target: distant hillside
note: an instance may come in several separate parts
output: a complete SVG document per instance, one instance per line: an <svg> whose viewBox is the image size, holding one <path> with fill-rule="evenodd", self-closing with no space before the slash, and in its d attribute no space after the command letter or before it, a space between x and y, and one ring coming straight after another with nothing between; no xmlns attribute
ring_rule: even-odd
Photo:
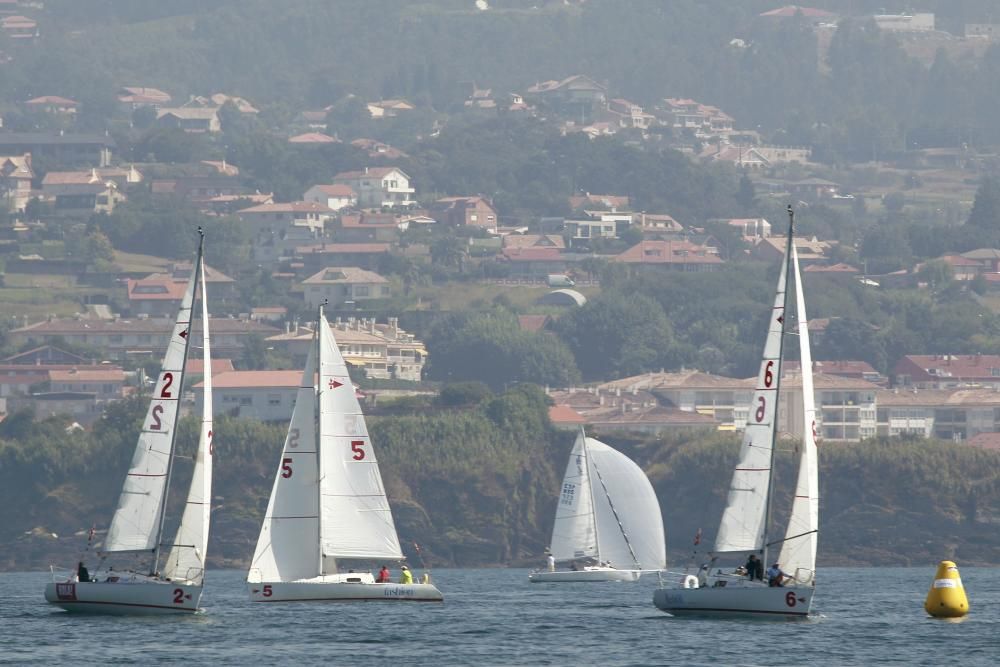
<svg viewBox="0 0 1000 667"><path fill-rule="evenodd" d="M524 387L466 410L423 410L421 415L373 418L371 428L405 553L416 559L413 543L418 543L429 562L439 565L473 566L536 563L549 540L557 489L574 436L550 430L538 394ZM1000 455L939 441L876 442L853 445L820 445L822 506L819 556L821 565L910 565L952 558L963 564L1000 564L1000 483L995 474ZM66 435L55 422L0 424L0 562L0 570L42 569L51 564L72 565L82 552L90 525L107 526L143 407L141 402L119 405L93 434ZM688 561L694 532L703 529L703 546L712 544L737 446L735 439L707 434L680 440L606 438L647 468L663 507L671 565L681 567ZM217 566L245 567L250 558L273 479L284 427L221 419L216 428L216 479L210 559ZM780 455L775 525L782 526L789 509L793 442ZM184 450L193 442L193 423L185 423L181 436ZM9 440L13 430L21 430L17 445ZM180 460L179 477L189 470Z"/></svg>

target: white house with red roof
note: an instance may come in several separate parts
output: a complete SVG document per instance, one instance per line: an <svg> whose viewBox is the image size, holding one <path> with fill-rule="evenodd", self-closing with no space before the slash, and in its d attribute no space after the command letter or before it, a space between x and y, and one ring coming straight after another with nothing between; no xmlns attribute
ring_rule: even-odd
<svg viewBox="0 0 1000 667"><path fill-rule="evenodd" d="M350 185L334 183L336 184L318 184L311 187L303 194L303 201L314 202L325 206L333 211L357 206L358 200L357 195Z"/></svg>
<svg viewBox="0 0 1000 667"><path fill-rule="evenodd" d="M156 88L135 86L127 86L120 89L117 96L120 107L124 110L130 112L136 109L146 107L152 107L156 109L167 105L172 101L172 97L167 93Z"/></svg>
<svg viewBox="0 0 1000 667"><path fill-rule="evenodd" d="M391 297L391 288L387 279L375 272L355 267L328 267L302 281L303 297L308 308L312 309L327 301L332 308L348 302L361 303L375 299L386 299Z"/></svg>
<svg viewBox="0 0 1000 667"><path fill-rule="evenodd" d="M308 132L289 137L288 142L293 144L316 145L342 143L338 138L319 132Z"/></svg>
<svg viewBox="0 0 1000 667"><path fill-rule="evenodd" d="M68 116L77 114L80 105L78 101L58 96L51 95L37 97L24 102L24 106L27 111L39 113Z"/></svg>
<svg viewBox="0 0 1000 667"><path fill-rule="evenodd" d="M615 257L612 261L619 262L640 267L661 267L683 271L715 271L725 262L718 256L717 250L708 246L696 244L686 240L644 240Z"/></svg>
<svg viewBox="0 0 1000 667"><path fill-rule="evenodd" d="M914 387L922 389L939 389L974 386L1000 389L1000 355L990 354L977 354L959 355L946 354L942 355L904 355L893 368L893 384L902 387Z"/></svg>
<svg viewBox="0 0 1000 667"><path fill-rule="evenodd" d="M299 201L293 202L262 204L243 209L237 212L237 216L250 228L256 233L267 231L278 234L288 227L301 227L306 228L315 234L322 234L326 224L334 215L335 211L323 204L312 201Z"/></svg>
<svg viewBox="0 0 1000 667"><path fill-rule="evenodd" d="M23 210L27 203L32 198L31 185L34 174L31 164L31 153L26 153L19 156L0 156L0 209L14 212Z"/></svg>
<svg viewBox="0 0 1000 667"><path fill-rule="evenodd" d="M342 172L334 176L333 183L348 186L357 194L357 205L363 208L378 208L415 205L415 190L410 183L410 177L397 167L366 167L362 170Z"/></svg>
<svg viewBox="0 0 1000 667"><path fill-rule="evenodd" d="M302 370L250 370L220 373L212 378L213 392L213 411L215 416L228 415L240 418L286 422L290 419L302 377ZM204 398L204 381L194 384L193 389L199 412Z"/></svg>

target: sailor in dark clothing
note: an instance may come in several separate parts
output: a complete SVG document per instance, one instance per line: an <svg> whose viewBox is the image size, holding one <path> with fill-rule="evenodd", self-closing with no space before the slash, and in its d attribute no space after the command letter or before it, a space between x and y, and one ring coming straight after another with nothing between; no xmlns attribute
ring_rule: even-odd
<svg viewBox="0 0 1000 667"><path fill-rule="evenodd" d="M89 582L91 581L89 573L83 562L82 561L78 563L78 567L77 574L79 582Z"/></svg>
<svg viewBox="0 0 1000 667"><path fill-rule="evenodd" d="M764 568L759 558L754 554L750 554L745 565L747 575L750 581L756 580L763 581Z"/></svg>

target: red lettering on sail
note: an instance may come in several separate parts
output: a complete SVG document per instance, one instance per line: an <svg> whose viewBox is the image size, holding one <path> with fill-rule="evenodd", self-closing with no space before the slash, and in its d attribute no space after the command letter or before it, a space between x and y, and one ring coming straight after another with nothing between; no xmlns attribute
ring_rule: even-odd
<svg viewBox="0 0 1000 667"><path fill-rule="evenodd" d="M163 375L163 385L160 396L162 398L170 398L173 396L169 390L172 385L173 380L173 376L171 372L165 372Z"/></svg>
<svg viewBox="0 0 1000 667"><path fill-rule="evenodd" d="M365 457L365 452L363 448L365 442L361 440L351 441L351 449L354 454L352 458L357 461L362 461Z"/></svg>
<svg viewBox="0 0 1000 667"><path fill-rule="evenodd" d="M332 377L329 381L329 387L331 390L341 386L344 384L334 379Z"/></svg>
<svg viewBox="0 0 1000 667"><path fill-rule="evenodd" d="M283 478L287 479L291 477L293 473L291 465L293 459L287 457L283 458L281 467L282 473L281 473Z"/></svg>
<svg viewBox="0 0 1000 667"><path fill-rule="evenodd" d="M149 429L159 431L162 427L162 423L160 417L164 410L163 405L157 404L153 406L151 412L152 422L150 425Z"/></svg>
<svg viewBox="0 0 1000 667"><path fill-rule="evenodd" d="M772 369L774 365L774 360L769 360L765 366L764 381L765 387L770 388L773 382L773 374Z"/></svg>
<svg viewBox="0 0 1000 667"><path fill-rule="evenodd" d="M755 415L756 420L758 423L762 422L765 416L766 399L762 396L758 396L759 405L756 410Z"/></svg>

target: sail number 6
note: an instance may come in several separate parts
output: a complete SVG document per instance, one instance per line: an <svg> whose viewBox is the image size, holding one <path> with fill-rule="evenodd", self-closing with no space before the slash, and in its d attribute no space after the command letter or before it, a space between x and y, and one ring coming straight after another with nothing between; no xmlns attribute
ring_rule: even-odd
<svg viewBox="0 0 1000 667"><path fill-rule="evenodd" d="M755 418L758 423L762 422L765 416L766 399L762 396L758 397L759 405L756 410L755 414Z"/></svg>
<svg viewBox="0 0 1000 667"><path fill-rule="evenodd" d="M363 448L366 442L360 440L356 440L351 442L351 449L354 454L352 458L356 461L360 461L364 459L366 454Z"/></svg>
<svg viewBox="0 0 1000 667"><path fill-rule="evenodd" d="M764 384L766 388L770 388L773 383L773 378L774 380L772 369L774 365L774 360L769 360L765 366L764 379Z"/></svg>

